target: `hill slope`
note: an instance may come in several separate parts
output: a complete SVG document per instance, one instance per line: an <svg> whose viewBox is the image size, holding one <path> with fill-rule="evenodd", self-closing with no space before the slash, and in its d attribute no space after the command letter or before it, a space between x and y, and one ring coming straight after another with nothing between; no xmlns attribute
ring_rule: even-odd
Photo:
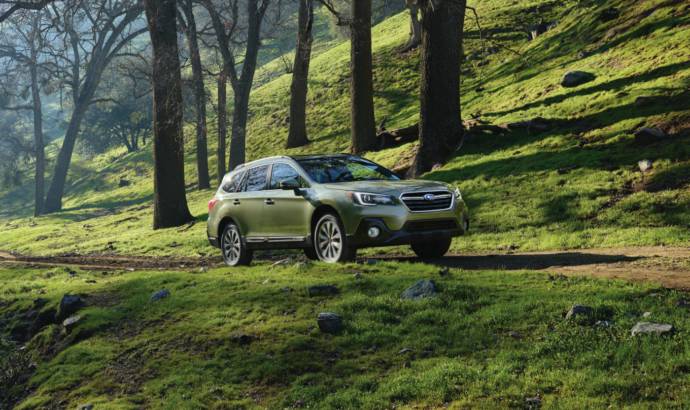
<svg viewBox="0 0 690 410"><path fill-rule="evenodd" d="M482 26L481 36L471 15L467 18L462 90L463 117L502 124L541 117L545 127L519 128L505 134L471 133L455 158L426 177L458 183L472 211L473 234L455 242L455 249L546 249L588 246L690 244L690 201L690 62L690 6L685 1L663 0L636 2L631 0L550 2L493 0L475 3ZM0 227L0 249L39 254L73 252L202 255L215 253L204 241L205 206L213 191L194 192L193 128L189 127L186 168L190 206L199 223L182 228L158 231L150 230L152 185L150 147L132 155L116 150L96 158L76 160L70 174L64 213L29 219L30 187L2 193L0 205L7 221ZM313 60L310 83L308 122L312 143L301 149L285 150L289 76L283 75L257 88L253 93L247 146L249 159L279 153L347 151L349 143L348 43L341 43L320 54ZM407 39L407 17L403 12L374 27L375 102L377 120L386 119L389 129L417 122L418 53L400 55L397 50ZM412 144L367 155L391 167L410 154ZM572 69L593 73L597 78L573 89L560 86L563 75ZM633 133L644 126L661 128L669 136L647 144L636 143ZM534 40L528 42L524 27L540 18L557 24ZM653 171L643 175L637 169L638 160L653 160ZM615 6L621 13L611 20L602 19L602 11ZM121 177L132 183L119 188ZM210 158L210 168L215 170L215 157Z"/></svg>

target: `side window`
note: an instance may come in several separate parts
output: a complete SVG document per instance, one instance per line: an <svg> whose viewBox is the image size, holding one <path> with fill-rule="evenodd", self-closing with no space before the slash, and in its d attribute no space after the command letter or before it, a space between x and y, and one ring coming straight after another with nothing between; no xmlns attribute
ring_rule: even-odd
<svg viewBox="0 0 690 410"><path fill-rule="evenodd" d="M236 192L240 192L242 187L242 181L245 174L244 172L238 172L233 175L230 180L223 185L222 188L225 192L231 193Z"/></svg>
<svg viewBox="0 0 690 410"><path fill-rule="evenodd" d="M273 165L271 175L270 189L280 189L280 182L289 179L297 179L300 183L300 185L303 185L303 180L294 168L287 164L281 163L277 163Z"/></svg>
<svg viewBox="0 0 690 410"><path fill-rule="evenodd" d="M245 186L245 192L260 191L266 189L267 175L268 165L264 165L253 168L247 171L247 176Z"/></svg>

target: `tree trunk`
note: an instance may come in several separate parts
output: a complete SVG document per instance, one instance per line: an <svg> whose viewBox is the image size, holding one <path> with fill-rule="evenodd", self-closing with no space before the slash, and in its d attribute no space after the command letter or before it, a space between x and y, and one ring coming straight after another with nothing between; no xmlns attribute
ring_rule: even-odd
<svg viewBox="0 0 690 410"><path fill-rule="evenodd" d="M237 166L245 162L246 132L250 95L256 68L258 53L261 43L261 24L265 10L260 12L259 9L258 0L248 0L247 5L248 14L246 48L241 74L237 80L233 81L234 101L234 109L230 143L229 170L233 170ZM264 0L261 6L269 4ZM226 67L226 73L231 71Z"/></svg>
<svg viewBox="0 0 690 410"><path fill-rule="evenodd" d="M187 22L187 28L186 32L192 68L192 79L195 97L196 127L196 153L198 180L198 190L210 188L210 182L208 164L207 132L206 113L206 101L201 59L198 44L196 23L193 11L193 4L191 0L183 0L183 8Z"/></svg>
<svg viewBox="0 0 690 410"><path fill-rule="evenodd" d="M421 25L419 19L419 6L415 0L407 0L407 6L410 17L410 37L406 45L402 48L401 52L406 52L414 49L418 47L421 42Z"/></svg>
<svg viewBox="0 0 690 410"><path fill-rule="evenodd" d="M460 112L460 53L462 40L464 16L466 0L451 1L447 0L439 1L425 0L419 2L422 14L421 72L420 103L420 142L419 149L410 171L411 176L417 176L432 169L435 164L443 162L453 154L461 141L463 131Z"/></svg>
<svg viewBox="0 0 690 410"><path fill-rule="evenodd" d="M351 36L351 79L350 83L351 101L351 126L352 148L353 153L359 153L377 148L377 142L375 131L374 106L373 101L372 58L371 29L371 0L351 1L352 9L352 21L350 30Z"/></svg>
<svg viewBox="0 0 690 410"><path fill-rule="evenodd" d="M218 183L221 183L226 172L226 156L225 156L227 132L227 100L226 95L227 73L223 70L218 74L217 97L218 114L217 112L218 128L217 155L217 165Z"/></svg>
<svg viewBox="0 0 690 410"><path fill-rule="evenodd" d="M33 118L35 165L35 203L34 216L38 216L42 214L43 210L45 176L45 152L43 136L42 121L42 109L36 62L35 58L30 66Z"/></svg>
<svg viewBox="0 0 690 410"><path fill-rule="evenodd" d="M64 193L64 189L71 159L81 123L88 108L88 102L91 100L92 92L88 92L90 96L84 97L82 96L77 100L56 162L51 183L47 193L43 213L50 213L60 211L62 207L62 198Z"/></svg>
<svg viewBox="0 0 690 410"><path fill-rule="evenodd" d="M153 52L152 74L153 82L154 118L153 122L154 136L154 209L153 228L156 229L181 225L192 220L186 200L184 176L184 149L182 133L182 109L181 78L177 39L175 0L145 0L144 2Z"/></svg>
<svg viewBox="0 0 690 410"><path fill-rule="evenodd" d="M306 104L308 88L308 76L313 36L312 37L313 15L313 0L300 0L299 8L297 42L292 75L290 109L290 115L289 132L287 142L287 148L303 146L309 143L306 126Z"/></svg>

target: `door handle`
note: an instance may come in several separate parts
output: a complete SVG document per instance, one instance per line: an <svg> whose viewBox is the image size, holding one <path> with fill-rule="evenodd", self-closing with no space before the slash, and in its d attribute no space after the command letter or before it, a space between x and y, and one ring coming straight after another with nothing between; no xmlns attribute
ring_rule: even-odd
<svg viewBox="0 0 690 410"><path fill-rule="evenodd" d="M272 199L268 198L264 200L264 203L267 205L273 205L275 203Z"/></svg>
<svg viewBox="0 0 690 410"><path fill-rule="evenodd" d="M238 199L234 199L233 201L233 205L238 205L240 204L240 200Z"/></svg>

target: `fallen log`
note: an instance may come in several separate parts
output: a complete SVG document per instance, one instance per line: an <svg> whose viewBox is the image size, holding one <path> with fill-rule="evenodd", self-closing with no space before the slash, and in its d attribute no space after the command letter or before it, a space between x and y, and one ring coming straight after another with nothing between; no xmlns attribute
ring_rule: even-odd
<svg viewBox="0 0 690 410"><path fill-rule="evenodd" d="M392 147L415 141L419 138L419 125L415 124L407 127L391 130L386 130L383 123L377 134L377 137L380 142L380 149L383 149Z"/></svg>

